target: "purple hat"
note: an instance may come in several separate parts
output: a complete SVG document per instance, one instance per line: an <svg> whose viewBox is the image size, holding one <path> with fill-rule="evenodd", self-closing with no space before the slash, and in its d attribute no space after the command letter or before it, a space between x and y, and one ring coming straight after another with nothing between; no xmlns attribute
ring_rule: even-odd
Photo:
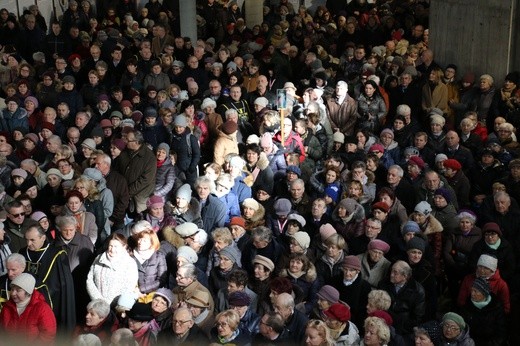
<svg viewBox="0 0 520 346"><path fill-rule="evenodd" d="M325 285L318 291L317 295L318 297L331 303L336 303L338 302L340 298L339 291L335 288L329 285Z"/></svg>
<svg viewBox="0 0 520 346"><path fill-rule="evenodd" d="M157 208L161 208L163 207L165 203L163 198L161 196L153 195L148 200L146 204L149 209Z"/></svg>
<svg viewBox="0 0 520 346"><path fill-rule="evenodd" d="M98 102L105 101L109 102L110 101L109 97L105 94L100 94L98 97Z"/></svg>
<svg viewBox="0 0 520 346"><path fill-rule="evenodd" d="M237 306L241 307L242 306L246 306L250 305L251 301L251 299L248 294L243 291L236 291L229 294L228 298L228 302L230 306Z"/></svg>
<svg viewBox="0 0 520 346"><path fill-rule="evenodd" d="M378 239L374 239L369 242L367 249L370 250L377 250L381 251L386 254L389 250L390 248L389 244L382 240Z"/></svg>

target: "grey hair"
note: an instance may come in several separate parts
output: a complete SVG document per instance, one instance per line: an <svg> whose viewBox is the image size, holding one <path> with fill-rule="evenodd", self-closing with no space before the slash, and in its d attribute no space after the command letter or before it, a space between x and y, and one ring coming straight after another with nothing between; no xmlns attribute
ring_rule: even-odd
<svg viewBox="0 0 520 346"><path fill-rule="evenodd" d="M38 163L34 160L32 159L25 159L21 161L20 166L25 165L29 165L33 167L38 167Z"/></svg>
<svg viewBox="0 0 520 346"><path fill-rule="evenodd" d="M260 226L253 229L251 234L252 238L259 238L259 239L264 241L269 242L272 240L273 235L272 230L264 226Z"/></svg>
<svg viewBox="0 0 520 346"><path fill-rule="evenodd" d="M14 253L10 255L9 255L6 260L6 263L16 263L23 267L25 271L26 265L26 260L24 256L18 253Z"/></svg>
<svg viewBox="0 0 520 346"><path fill-rule="evenodd" d="M90 333L86 334L82 334L77 337L73 342L73 346L102 346L102 345L101 341L97 335ZM89 2L87 1L83 1L87 3Z"/></svg>
<svg viewBox="0 0 520 346"><path fill-rule="evenodd" d="M205 185L209 186L210 191L214 191L215 189L215 182L209 178L205 176L201 176L197 178L194 184L195 189L196 188L204 184Z"/></svg>
<svg viewBox="0 0 520 346"><path fill-rule="evenodd" d="M197 233L193 236L193 242L195 242L203 246L207 243L208 239L208 235L205 230L201 229L199 229Z"/></svg>
<svg viewBox="0 0 520 346"><path fill-rule="evenodd" d="M56 218L55 222L58 229L60 230L65 227L71 225L75 227L76 227L78 223L75 217L73 216L67 216L63 215L56 217Z"/></svg>
<svg viewBox="0 0 520 346"><path fill-rule="evenodd" d="M408 263L404 261L400 260L394 263L393 267L399 271L402 275L406 276L407 280L409 280L412 276L412 269Z"/></svg>
<svg viewBox="0 0 520 346"><path fill-rule="evenodd" d="M388 169L389 172L392 169L398 170L397 171L398 176L402 178L404 176L404 172L402 168L398 165L391 165Z"/></svg>
<svg viewBox="0 0 520 346"><path fill-rule="evenodd" d="M370 218L368 219L367 220L367 224L369 221L377 224L378 224L380 228L382 225L382 224L380 220L375 218Z"/></svg>
<svg viewBox="0 0 520 346"><path fill-rule="evenodd" d="M97 157L102 159L103 162L109 166L111 166L111 162L112 160L110 156L104 153L102 154L97 155Z"/></svg>
<svg viewBox="0 0 520 346"><path fill-rule="evenodd" d="M238 116L238 112L234 109L229 109L227 110L226 110L225 114L225 118L228 119L228 117L234 114L234 115Z"/></svg>
<svg viewBox="0 0 520 346"><path fill-rule="evenodd" d="M110 305L102 299L95 299L90 302L87 306L87 311L91 310L97 314L100 318L104 318L108 316L110 312Z"/></svg>
<svg viewBox="0 0 520 346"><path fill-rule="evenodd" d="M303 179L297 178L299 179L296 179L290 183L290 187L292 188L293 186L298 184L304 187L305 189L305 183Z"/></svg>
<svg viewBox="0 0 520 346"><path fill-rule="evenodd" d="M194 264L188 263L190 264L185 264L178 268L178 271L182 269L183 270L185 271L185 276L189 278L191 278L195 280L197 279L197 270Z"/></svg>
<svg viewBox="0 0 520 346"><path fill-rule="evenodd" d="M511 201L510 196L507 192L502 191L498 191L500 192L495 193L493 197L495 202L500 198L506 198L509 202Z"/></svg>
<svg viewBox="0 0 520 346"><path fill-rule="evenodd" d="M404 104L402 104L398 106L396 110L396 113L399 115L411 114L411 109L408 105Z"/></svg>
<svg viewBox="0 0 520 346"><path fill-rule="evenodd" d="M58 145L62 145L62 141L60 137L56 135L51 135L47 141L50 142L52 142Z"/></svg>

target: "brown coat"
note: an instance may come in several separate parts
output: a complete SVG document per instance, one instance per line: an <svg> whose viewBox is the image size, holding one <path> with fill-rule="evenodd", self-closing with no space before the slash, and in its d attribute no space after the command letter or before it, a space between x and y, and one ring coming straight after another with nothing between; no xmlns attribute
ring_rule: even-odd
<svg viewBox="0 0 520 346"><path fill-rule="evenodd" d="M233 153L238 154L239 152L237 138L237 132L230 135L225 134L220 130L218 130L218 134L219 134L214 146L214 162L220 165L224 165L226 155Z"/></svg>
<svg viewBox="0 0 520 346"><path fill-rule="evenodd" d="M209 311L214 311L215 304L212 296L208 289L198 281L194 281L189 285L185 287L178 286L173 289L174 298L172 302L172 306L177 306L177 304L187 301L197 290L207 292L209 296Z"/></svg>
<svg viewBox="0 0 520 346"><path fill-rule="evenodd" d="M354 99L347 95L342 104L340 105L337 103L335 98L328 99L326 104L328 111L330 123L333 130L338 128L340 132L348 136L354 134L354 130L359 116L357 109L357 103Z"/></svg>
<svg viewBox="0 0 520 346"><path fill-rule="evenodd" d="M438 108L442 110L445 114L449 112L448 101L448 90L447 86L443 82L439 82L432 93L429 83L427 83L423 86L422 93L422 108L425 112L429 112L433 108Z"/></svg>

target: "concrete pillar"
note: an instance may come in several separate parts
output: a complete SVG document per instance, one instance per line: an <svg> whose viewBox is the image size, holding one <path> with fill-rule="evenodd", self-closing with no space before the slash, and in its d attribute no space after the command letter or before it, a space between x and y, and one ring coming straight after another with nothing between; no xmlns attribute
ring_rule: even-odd
<svg viewBox="0 0 520 346"><path fill-rule="evenodd" d="M450 62L459 66L459 74L472 70L477 75L485 73L491 74L499 86L508 72L520 69L520 13L519 8L520 0L432 0L430 8L430 46L435 55L435 60L444 66Z"/></svg>
<svg viewBox="0 0 520 346"><path fill-rule="evenodd" d="M179 0L179 8L180 28L182 37L189 37L193 43L197 41L197 33L196 10L196 1L192 0Z"/></svg>
<svg viewBox="0 0 520 346"><path fill-rule="evenodd" d="M244 7L246 17L245 20L248 28L251 28L256 25L260 25L263 21L263 2L258 0L245 0Z"/></svg>

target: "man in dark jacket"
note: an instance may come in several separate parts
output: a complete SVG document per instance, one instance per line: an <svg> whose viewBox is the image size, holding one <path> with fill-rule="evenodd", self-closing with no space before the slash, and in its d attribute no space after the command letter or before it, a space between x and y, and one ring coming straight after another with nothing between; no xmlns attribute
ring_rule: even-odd
<svg viewBox="0 0 520 346"><path fill-rule="evenodd" d="M308 317L300 311L295 309L295 305L294 298L288 293L280 293L275 299L273 305L274 311L280 315L284 321L285 325L285 328L282 334L282 339L289 343L301 343L304 338L306 325L308 321Z"/></svg>
<svg viewBox="0 0 520 346"><path fill-rule="evenodd" d="M414 327L421 323L425 314L425 291L421 284L415 281L412 277L412 269L405 261L397 261L392 267L390 275L390 280L382 284L381 289L385 290L390 295L392 303L389 311L394 321L393 325L397 333L401 335L411 334Z"/></svg>
<svg viewBox="0 0 520 346"><path fill-rule="evenodd" d="M154 154L144 142L143 135L138 131L133 131L128 133L127 138L127 147L119 157L117 171L125 177L128 183L128 188L130 200L129 208L131 212L139 213L146 210L146 202L149 196L153 193L155 186L156 164L156 159Z"/></svg>
<svg viewBox="0 0 520 346"><path fill-rule="evenodd" d="M195 323L192 314L188 308L180 307L173 312L172 323L172 327L164 330L159 333L158 340L170 345L194 345L201 344L199 345L207 344L209 340L205 334Z"/></svg>
<svg viewBox="0 0 520 346"><path fill-rule="evenodd" d="M196 180L194 185L201 208L201 215L203 224L203 228L209 235L217 227L223 227L227 210L226 204L218 199L216 196L211 194L211 191L214 190L214 182L209 178L205 176L201 176Z"/></svg>
<svg viewBox="0 0 520 346"><path fill-rule="evenodd" d="M7 218L4 222L4 228L6 235L10 238L10 242L9 247L13 253L18 252L22 248L26 246L26 242L24 236L25 231L30 227L38 224L33 220L27 217L24 212L24 208L22 204L16 200L6 204L5 209L7 212Z"/></svg>

